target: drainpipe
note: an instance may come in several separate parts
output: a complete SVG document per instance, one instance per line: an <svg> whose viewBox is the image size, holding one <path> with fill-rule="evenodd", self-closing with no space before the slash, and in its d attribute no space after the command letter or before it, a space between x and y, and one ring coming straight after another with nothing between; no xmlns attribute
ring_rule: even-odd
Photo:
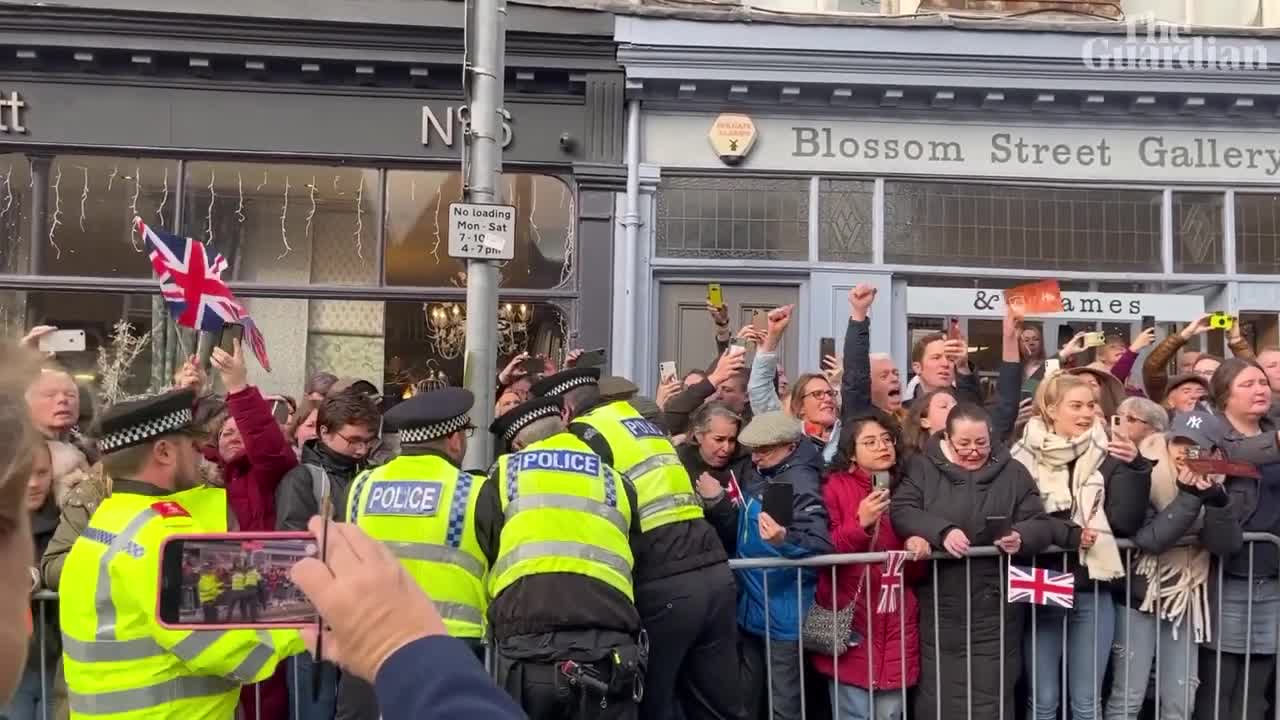
<svg viewBox="0 0 1280 720"><path fill-rule="evenodd" d="M623 287L623 322L630 326L622 328L621 353L613 372L637 382L641 380L634 375L637 365L635 337L642 331L636 325L638 320L637 305L637 278L639 243L638 238L641 221L639 212L640 132L640 100L633 99L628 102L628 114L626 148L627 181L626 188L626 206L622 221L624 232L624 241L622 245Z"/></svg>

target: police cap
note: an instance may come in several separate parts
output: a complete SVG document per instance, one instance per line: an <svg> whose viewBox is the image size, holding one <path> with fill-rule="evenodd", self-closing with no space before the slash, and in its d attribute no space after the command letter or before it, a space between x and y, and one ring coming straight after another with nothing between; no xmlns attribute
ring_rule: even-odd
<svg viewBox="0 0 1280 720"><path fill-rule="evenodd" d="M536 421L561 416L563 404L559 396L532 399L513 408L495 420L490 427L490 432L500 441L505 451L510 452L512 442L521 431Z"/></svg>
<svg viewBox="0 0 1280 720"><path fill-rule="evenodd" d="M385 420L390 430L398 432L401 445L421 443L443 438L471 426L469 414L474 404L474 395L464 388L447 387L419 394L399 403L385 414Z"/></svg>
<svg viewBox="0 0 1280 720"><path fill-rule="evenodd" d="M530 389L532 395L539 397L561 396L577 388L581 387L598 385L600 378L600 368L574 368L550 375L533 384Z"/></svg>
<svg viewBox="0 0 1280 720"><path fill-rule="evenodd" d="M100 418L95 433L98 438L98 450L104 454L109 454L146 443L167 435L193 431L193 410L196 399L194 392L188 389L181 389L116 404L107 409Z"/></svg>

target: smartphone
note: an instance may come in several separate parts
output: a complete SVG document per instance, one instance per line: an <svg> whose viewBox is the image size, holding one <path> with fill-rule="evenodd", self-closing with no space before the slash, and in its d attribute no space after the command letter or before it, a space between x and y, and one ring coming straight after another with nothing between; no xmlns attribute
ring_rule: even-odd
<svg viewBox="0 0 1280 720"><path fill-rule="evenodd" d="M714 307L722 307L724 304L723 292L720 284L716 283L711 283L707 285L707 300L708 304Z"/></svg>
<svg viewBox="0 0 1280 720"><path fill-rule="evenodd" d="M873 480L874 488L878 490L889 488L891 479L889 473L885 471L879 471L874 473L873 474Z"/></svg>
<svg viewBox="0 0 1280 720"><path fill-rule="evenodd" d="M1008 516L987 516L985 519L985 525L987 534L992 543L1007 536L1012 530L1012 526Z"/></svg>
<svg viewBox="0 0 1280 720"><path fill-rule="evenodd" d="M744 341L738 338L733 338L730 343L729 350L732 355L738 355L745 354L746 348Z"/></svg>
<svg viewBox="0 0 1280 720"><path fill-rule="evenodd" d="M272 414L274 419L277 424L282 424L288 421L291 409L290 405L284 399L277 399L272 401Z"/></svg>
<svg viewBox="0 0 1280 720"><path fill-rule="evenodd" d="M677 376L677 372L676 363L673 361L666 361L659 364L659 375L661 383L666 383Z"/></svg>
<svg viewBox="0 0 1280 720"><path fill-rule="evenodd" d="M758 309L753 311L752 318L752 325L757 329L761 331L768 331L768 312Z"/></svg>
<svg viewBox="0 0 1280 720"><path fill-rule="evenodd" d="M949 339L962 339L962 333L959 318L951 318L948 333Z"/></svg>
<svg viewBox="0 0 1280 720"><path fill-rule="evenodd" d="M242 340L244 330L243 325L236 323L226 323L223 326L218 339L218 347L228 354L234 354L235 350L234 341Z"/></svg>
<svg viewBox="0 0 1280 720"><path fill-rule="evenodd" d="M1141 319L1141 326L1143 330L1150 328L1155 327L1156 323L1156 318L1152 315L1144 315Z"/></svg>
<svg viewBox="0 0 1280 720"><path fill-rule="evenodd" d="M834 338L828 337L820 338L819 361L820 364L827 356L834 356L836 353Z"/></svg>
<svg viewBox="0 0 1280 720"><path fill-rule="evenodd" d="M161 566L157 616L160 625L168 629L193 630L251 628L297 628L316 624L318 616L314 606L289 579L289 570L301 559L320 556L317 538L306 532L261 532L188 535L177 535L167 538L161 548Z"/></svg>
<svg viewBox="0 0 1280 720"><path fill-rule="evenodd" d="M768 514L780 526L786 528L790 526L793 520L793 486L788 482L769 483L765 490L762 501L762 510Z"/></svg>
<svg viewBox="0 0 1280 720"><path fill-rule="evenodd" d="M81 352L86 350L86 334L84 330L57 330L41 337L38 342L39 351L48 353L67 352Z"/></svg>
<svg viewBox="0 0 1280 720"><path fill-rule="evenodd" d="M1122 418L1118 415L1112 415L1110 419L1111 427L1114 432L1122 432Z"/></svg>
<svg viewBox="0 0 1280 720"><path fill-rule="evenodd" d="M1105 344L1105 333L1098 331L1094 332L1089 332L1084 334L1084 346L1087 348L1099 347Z"/></svg>
<svg viewBox="0 0 1280 720"><path fill-rule="evenodd" d="M1234 318L1225 313L1217 312L1210 315L1210 327L1216 329L1231 330L1234 326Z"/></svg>
<svg viewBox="0 0 1280 720"><path fill-rule="evenodd" d="M606 360L606 353L605 348L596 348L582 353L578 358L575 367L582 368L590 368L603 366Z"/></svg>
<svg viewBox="0 0 1280 720"><path fill-rule="evenodd" d="M1060 362L1057 358L1048 358L1044 361L1045 377L1047 378L1061 371Z"/></svg>

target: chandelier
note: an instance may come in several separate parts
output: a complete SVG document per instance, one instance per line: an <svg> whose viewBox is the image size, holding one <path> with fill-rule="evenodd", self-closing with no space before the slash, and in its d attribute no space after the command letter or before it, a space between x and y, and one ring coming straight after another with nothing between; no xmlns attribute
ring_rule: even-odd
<svg viewBox="0 0 1280 720"><path fill-rule="evenodd" d="M466 310L464 304L453 302L424 303L426 327L426 336L430 349L442 358L448 360L457 359L465 349ZM527 343L529 326L533 313L529 305L522 303L517 304L505 303L499 306L497 319L498 351L500 355L512 355L523 349Z"/></svg>

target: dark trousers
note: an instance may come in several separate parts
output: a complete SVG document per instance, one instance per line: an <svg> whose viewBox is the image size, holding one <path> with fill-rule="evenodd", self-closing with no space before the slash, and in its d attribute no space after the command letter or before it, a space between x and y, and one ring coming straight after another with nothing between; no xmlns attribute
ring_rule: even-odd
<svg viewBox="0 0 1280 720"><path fill-rule="evenodd" d="M351 674L343 673L338 686L336 708L334 715L335 720L380 720L380 710L373 685ZM483 663L484 649L479 640L466 639L467 644L476 655L479 662Z"/></svg>
<svg viewBox="0 0 1280 720"><path fill-rule="evenodd" d="M629 697L610 698L605 701L595 692L570 686L555 662L539 662L510 658L495 650L494 657L497 673L497 682L522 708L530 720L640 720L639 705ZM607 676L608 664L606 660L595 665Z"/></svg>
<svg viewBox="0 0 1280 720"><path fill-rule="evenodd" d="M1268 716L1268 697L1269 678L1276 665L1276 655L1248 655L1222 652L1220 674L1217 668L1218 654L1214 649L1200 648L1199 675L1201 683L1197 693L1195 717L1200 720L1262 720ZM1246 656L1249 660L1247 675L1245 668ZM1248 685L1246 694L1246 677Z"/></svg>
<svg viewBox="0 0 1280 720"><path fill-rule="evenodd" d="M767 649L764 638L743 632L740 639L742 670L741 681L746 697L748 717L752 720L797 720L814 717L810 708L804 707L807 698L806 685L821 677L805 666L799 651L799 641L770 640ZM772 714L768 711L772 702Z"/></svg>
<svg viewBox="0 0 1280 720"><path fill-rule="evenodd" d="M636 604L649 639L650 649L641 714L645 720L670 720L678 716L675 709L678 704L685 720L743 720L746 714L736 661L738 635L736 621L736 583L727 565L721 564L646 583L636 588Z"/></svg>
<svg viewBox="0 0 1280 720"><path fill-rule="evenodd" d="M219 623L219 614L216 599L211 601L207 602L202 605L203 614L205 623L214 624Z"/></svg>

